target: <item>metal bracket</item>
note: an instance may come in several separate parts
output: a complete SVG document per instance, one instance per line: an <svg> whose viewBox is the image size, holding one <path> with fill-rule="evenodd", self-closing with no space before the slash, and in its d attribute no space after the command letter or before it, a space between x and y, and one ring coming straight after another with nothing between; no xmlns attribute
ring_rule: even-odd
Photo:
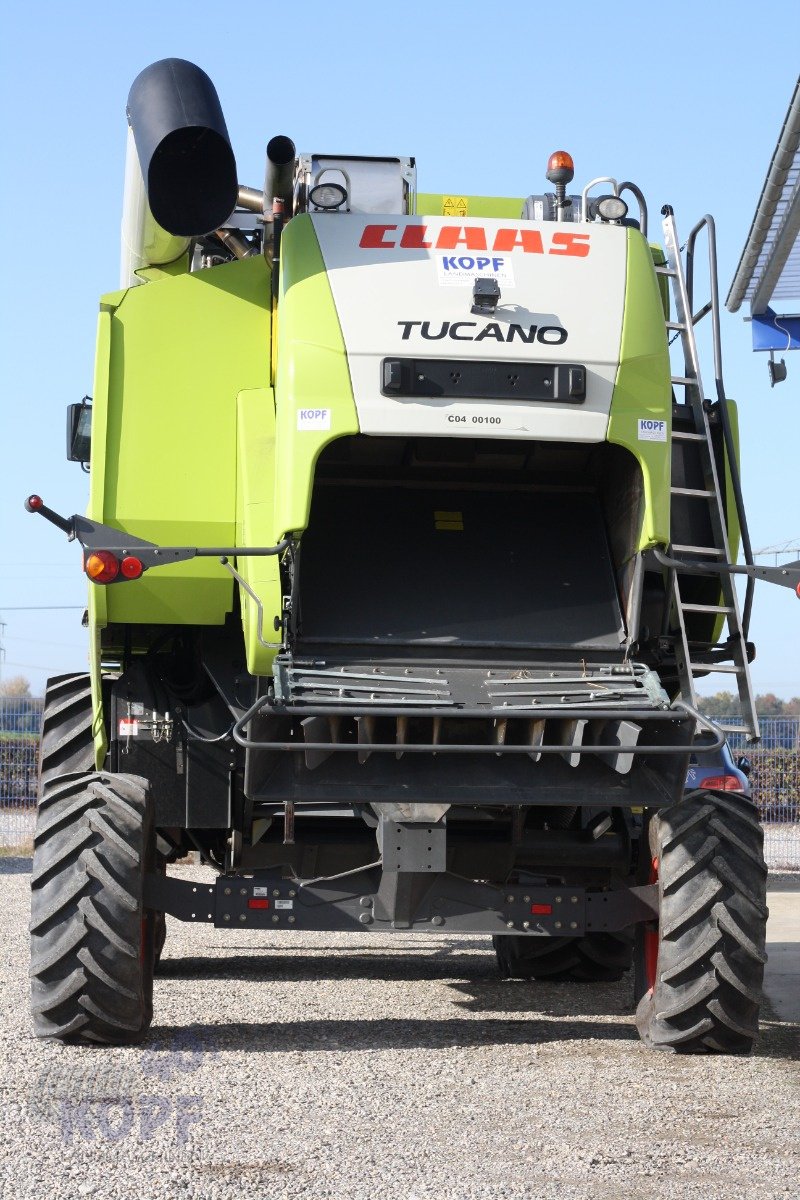
<svg viewBox="0 0 800 1200"><path fill-rule="evenodd" d="M725 563L716 561L683 560L671 556L656 548L644 552L650 566L656 564L688 574L708 575L719 574L743 575L751 579L757 579L793 589L800 599L800 560L773 567L767 566Z"/></svg>
<svg viewBox="0 0 800 1200"><path fill-rule="evenodd" d="M607 891L594 891L572 886L511 885L507 888L437 872L381 871L373 866L339 880L288 880L277 871L220 874L214 884L195 883L154 872L144 878L144 907L169 914L183 921L212 923L218 928L239 927L382 932L399 929L454 935L580 936L589 931L614 931L658 918L658 886L653 884Z"/></svg>
<svg viewBox="0 0 800 1200"><path fill-rule="evenodd" d="M261 557L279 555L291 545L292 539L288 537L271 547L221 547L159 546L151 542L76 514L67 519L44 504L40 496L31 494L25 502L26 511L42 516L64 532L70 541L77 540L85 550L107 550L121 558L134 554L141 562L144 569L190 560L199 557ZM126 581L123 574L108 585Z"/></svg>
<svg viewBox="0 0 800 1200"><path fill-rule="evenodd" d="M446 870L446 826L444 820L440 823L398 822L381 817L377 832L377 837L385 872L440 873Z"/></svg>

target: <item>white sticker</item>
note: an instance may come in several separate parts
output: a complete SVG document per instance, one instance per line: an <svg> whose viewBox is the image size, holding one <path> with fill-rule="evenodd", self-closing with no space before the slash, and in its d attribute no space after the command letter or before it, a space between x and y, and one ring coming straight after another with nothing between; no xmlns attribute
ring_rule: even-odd
<svg viewBox="0 0 800 1200"><path fill-rule="evenodd" d="M302 431L309 430L329 430L331 426L331 410L326 408L300 408L297 413L297 429Z"/></svg>
<svg viewBox="0 0 800 1200"><path fill-rule="evenodd" d="M138 736L139 724L137 720L133 720L123 718L119 720L119 737L134 737Z"/></svg>
<svg viewBox="0 0 800 1200"><path fill-rule="evenodd" d="M638 419L638 440L642 441L661 442L666 442L667 438L667 424L666 420L649 419Z"/></svg>
<svg viewBox="0 0 800 1200"><path fill-rule="evenodd" d="M274 908L277 910L289 910L293 909L293 900L276 899L274 903Z"/></svg>
<svg viewBox="0 0 800 1200"><path fill-rule="evenodd" d="M269 887L255 886L253 888L253 897L269 897Z"/></svg>
<svg viewBox="0 0 800 1200"><path fill-rule="evenodd" d="M491 278L508 287L515 287L513 267L510 257L502 255L456 253L436 256L438 283L442 286L471 286L477 278Z"/></svg>
<svg viewBox="0 0 800 1200"><path fill-rule="evenodd" d="M130 715L133 717L144 717L144 704L141 702L133 702L130 706Z"/></svg>

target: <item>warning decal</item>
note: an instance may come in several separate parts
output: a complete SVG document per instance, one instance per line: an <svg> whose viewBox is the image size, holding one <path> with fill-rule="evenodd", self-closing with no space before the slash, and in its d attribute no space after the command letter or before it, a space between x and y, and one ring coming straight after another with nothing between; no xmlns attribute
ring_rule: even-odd
<svg viewBox="0 0 800 1200"><path fill-rule="evenodd" d="M464 527L463 520L463 514L459 511L446 511L436 510L434 513L434 521L436 530L444 530L463 531Z"/></svg>
<svg viewBox="0 0 800 1200"><path fill-rule="evenodd" d="M466 197L460 196L443 196L442 201L442 215L448 217L464 217L468 215L468 202Z"/></svg>

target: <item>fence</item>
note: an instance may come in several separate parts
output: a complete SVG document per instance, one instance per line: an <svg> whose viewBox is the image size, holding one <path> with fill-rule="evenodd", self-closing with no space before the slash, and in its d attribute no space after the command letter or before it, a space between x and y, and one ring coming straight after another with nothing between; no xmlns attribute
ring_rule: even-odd
<svg viewBox="0 0 800 1200"><path fill-rule="evenodd" d="M745 733L728 733L729 744L735 759L742 753L751 761L750 782L754 799L758 805L765 832L765 856L771 869L800 869L800 718L761 717L761 741L755 746L747 746ZM737 724L740 718L721 718L723 724Z"/></svg>
<svg viewBox="0 0 800 1200"><path fill-rule="evenodd" d="M773 869L800 869L800 718L763 718L761 743L754 747L747 747L744 734L730 733L729 742L734 755L745 753L752 763L751 785L765 828L765 851L768 864ZM39 733L43 700L31 698L0 698L0 848L30 848L35 820L36 785ZM725 718L724 723L736 724L737 718Z"/></svg>
<svg viewBox="0 0 800 1200"><path fill-rule="evenodd" d="M36 698L15 697L0 699L0 850L16 849L25 852L29 851L34 832L38 765L39 739L43 701Z"/></svg>

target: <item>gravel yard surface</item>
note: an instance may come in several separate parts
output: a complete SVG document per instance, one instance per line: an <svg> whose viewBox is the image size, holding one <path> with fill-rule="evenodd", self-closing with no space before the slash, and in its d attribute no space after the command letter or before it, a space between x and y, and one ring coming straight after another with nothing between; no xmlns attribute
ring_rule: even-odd
<svg viewBox="0 0 800 1200"><path fill-rule="evenodd" d="M0 859L3 1030L0 1131L0 1196L20 1198L253 1198L257 1200L515 1200L671 1200L742 1200L800 1196L800 1038L797 1026L766 1017L756 1055L749 1059L689 1058L645 1051L633 1028L629 983L579 986L498 981L489 939L224 931L169 921L165 960L156 984L154 1029L143 1046L116 1050L67 1047L33 1040L27 1010L28 859ZM180 868L185 876L204 878L201 868Z"/></svg>

